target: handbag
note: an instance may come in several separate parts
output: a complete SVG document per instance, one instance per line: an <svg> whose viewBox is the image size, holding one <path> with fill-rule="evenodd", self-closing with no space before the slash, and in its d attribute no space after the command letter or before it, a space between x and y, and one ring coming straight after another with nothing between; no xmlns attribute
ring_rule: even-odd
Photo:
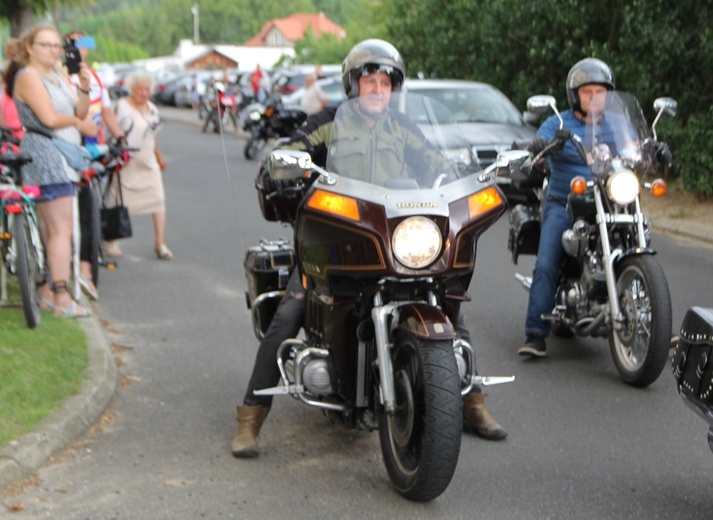
<svg viewBox="0 0 713 520"><path fill-rule="evenodd" d="M102 198L101 219L103 240L113 240L123 238L128 238L132 236L132 228L130 219L128 209L123 203L123 196L119 173L112 173L109 179L107 188ZM116 178L116 198L114 207L107 205L107 200L111 195L111 186Z"/></svg>
<svg viewBox="0 0 713 520"><path fill-rule="evenodd" d="M55 146L65 158L69 166L78 172L81 172L89 168L91 160L91 153L85 147L68 142L61 139L44 130L28 126L24 130L29 133L34 133L45 137L51 139ZM80 180L78 176L74 182Z"/></svg>

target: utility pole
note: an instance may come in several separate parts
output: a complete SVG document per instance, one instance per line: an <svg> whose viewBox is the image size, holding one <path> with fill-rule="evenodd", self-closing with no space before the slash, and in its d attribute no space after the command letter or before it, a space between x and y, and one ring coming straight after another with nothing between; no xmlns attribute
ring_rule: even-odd
<svg viewBox="0 0 713 520"><path fill-rule="evenodd" d="M192 7L191 10L194 20L194 44L199 44L200 40L199 31L199 9L198 2L195 2Z"/></svg>

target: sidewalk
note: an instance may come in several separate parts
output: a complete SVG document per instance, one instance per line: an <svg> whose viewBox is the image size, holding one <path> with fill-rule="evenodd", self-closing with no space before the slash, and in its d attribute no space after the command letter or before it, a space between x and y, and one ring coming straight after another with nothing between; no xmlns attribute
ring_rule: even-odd
<svg viewBox="0 0 713 520"><path fill-rule="evenodd" d="M117 381L117 369L105 335L96 313L89 318L79 320L87 336L89 364L85 380L79 393L69 399L57 412L41 421L36 430L12 441L0 451L0 491L13 483L29 476L48 461L50 457L67 446L97 420L113 396ZM713 225L702 220L676 219L658 215L651 217L654 229L665 232L713 243ZM198 129L203 125L194 111L161 106L160 111L163 118L169 121L195 125Z"/></svg>

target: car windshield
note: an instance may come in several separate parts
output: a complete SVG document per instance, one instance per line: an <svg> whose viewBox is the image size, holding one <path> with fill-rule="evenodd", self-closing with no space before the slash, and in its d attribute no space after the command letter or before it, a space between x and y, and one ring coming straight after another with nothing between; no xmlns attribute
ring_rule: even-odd
<svg viewBox="0 0 713 520"><path fill-rule="evenodd" d="M402 189L427 189L444 185L478 169L474 165L468 166L451 150L467 147L467 141L445 106L430 98L414 94L392 93L389 100L381 95L354 98L341 104L331 126L327 170L343 176L391 188ZM412 113L429 126L430 136L425 136L413 120Z"/></svg>
<svg viewBox="0 0 713 520"><path fill-rule="evenodd" d="M411 91L437 100L447 108L457 123L488 123L511 124L519 125L523 124L519 113L511 103L497 90L486 88L461 88L455 86L451 88L428 88L410 87Z"/></svg>

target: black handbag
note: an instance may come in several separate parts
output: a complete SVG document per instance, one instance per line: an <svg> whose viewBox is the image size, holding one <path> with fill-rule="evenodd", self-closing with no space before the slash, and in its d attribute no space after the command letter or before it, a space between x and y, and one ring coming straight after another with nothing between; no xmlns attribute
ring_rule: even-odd
<svg viewBox="0 0 713 520"><path fill-rule="evenodd" d="M123 203L123 196L119 174L117 173L112 173L102 200L101 218L103 240L112 240L124 238L128 238L132 236L132 228L128 209ZM115 205L111 206L107 205L107 199L111 197L112 192L111 187L114 180L116 185L115 194Z"/></svg>

